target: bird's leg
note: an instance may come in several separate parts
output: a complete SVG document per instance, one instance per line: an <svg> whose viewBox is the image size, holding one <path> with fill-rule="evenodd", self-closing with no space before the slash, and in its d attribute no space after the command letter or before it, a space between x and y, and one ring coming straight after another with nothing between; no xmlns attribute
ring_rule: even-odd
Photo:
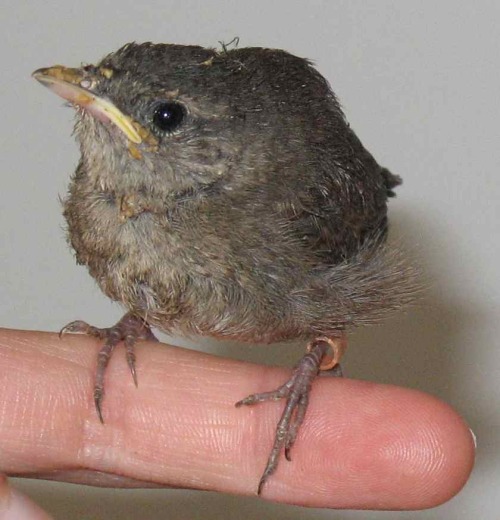
<svg viewBox="0 0 500 520"><path fill-rule="evenodd" d="M275 440L263 474L260 480L257 493L260 495L266 481L277 468L280 452L284 448L286 460L291 460L290 453L297 436L300 427L304 419L309 401L309 396L313 380L321 370L327 370L333 376L342 376L339 363L347 344L345 334L335 338L319 337L309 343L307 347L307 352L295 367L291 378L284 384L274 391L253 394L236 403L237 407L244 405L250 405L270 400L286 399L285 407L277 426Z"/></svg>
<svg viewBox="0 0 500 520"><path fill-rule="evenodd" d="M111 356L116 346L123 340L126 350L126 358L135 384L137 387L137 378L135 364L135 343L139 340L158 341L154 335L148 323L141 317L136 314L129 312L122 317L114 326L107 328L97 328L83 321L73 321L61 329L60 336L66 333L74 333L87 334L100 339L104 340L104 344L99 352L93 393L95 405L100 420L103 424L102 407L102 402L104 395L104 375Z"/></svg>

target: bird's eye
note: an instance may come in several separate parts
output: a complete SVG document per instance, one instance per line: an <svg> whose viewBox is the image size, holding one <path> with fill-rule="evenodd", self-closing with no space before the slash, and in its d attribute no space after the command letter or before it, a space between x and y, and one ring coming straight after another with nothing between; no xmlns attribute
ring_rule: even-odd
<svg viewBox="0 0 500 520"><path fill-rule="evenodd" d="M153 112L152 122L156 128L164 132L171 132L178 128L182 122L186 114L184 106L179 103L171 101L165 101L167 102L162 102L156 105Z"/></svg>

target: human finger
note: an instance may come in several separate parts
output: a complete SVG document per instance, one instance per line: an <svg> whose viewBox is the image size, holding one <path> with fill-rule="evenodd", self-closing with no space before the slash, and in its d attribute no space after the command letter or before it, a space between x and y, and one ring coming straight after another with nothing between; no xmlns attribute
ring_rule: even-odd
<svg viewBox="0 0 500 520"><path fill-rule="evenodd" d="M0 419L0 469L18 475L42 474L100 485L160 485L206 489L243 494L254 494L268 454L282 407L278 402L236 410L233 403L250 393L273 389L286 379L285 370L258 366L155 343L141 343L137 350L139 387L134 387L124 356L114 353L107 374L103 426L98 420L93 406L92 389L98 341L85 337L65 337L62 341L54 334L1 330L0 389L4 398ZM463 486L472 468L474 451L471 435L464 421L449 406L426 394L402 388L345 379L319 378L315 383L307 415L292 452L293 462L281 461L275 474L267 481L263 496L272 500L317 507L388 509L416 509L434 506L450 498Z"/></svg>

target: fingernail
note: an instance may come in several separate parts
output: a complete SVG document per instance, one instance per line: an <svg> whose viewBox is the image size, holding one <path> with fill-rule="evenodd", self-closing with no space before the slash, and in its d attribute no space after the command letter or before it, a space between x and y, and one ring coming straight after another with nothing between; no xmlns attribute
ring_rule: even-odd
<svg viewBox="0 0 500 520"><path fill-rule="evenodd" d="M472 429L469 428L469 430L471 434L473 440L474 446L474 447L477 451L477 438L475 434Z"/></svg>
<svg viewBox="0 0 500 520"><path fill-rule="evenodd" d="M52 517L50 516L24 495L16 490L11 488L4 477L0 477L0 520L52 520Z"/></svg>

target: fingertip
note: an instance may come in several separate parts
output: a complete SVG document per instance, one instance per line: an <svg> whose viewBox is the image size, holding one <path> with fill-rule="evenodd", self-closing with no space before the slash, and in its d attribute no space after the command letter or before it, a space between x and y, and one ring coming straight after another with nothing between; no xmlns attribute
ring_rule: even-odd
<svg viewBox="0 0 500 520"><path fill-rule="evenodd" d="M294 448L294 464L280 464L276 473L266 486L265 498L308 506L351 509L417 510L434 507L450 499L460 491L468 479L474 463L474 443L468 426L455 410L435 397L415 390L351 380L319 381L307 416Z"/></svg>
<svg viewBox="0 0 500 520"><path fill-rule="evenodd" d="M473 468L475 459L475 441L470 429L464 419L449 405L430 395L419 392L415 392L418 396L415 407L415 414L419 414L421 418L420 428L416 430L412 439L407 439L407 447L393 452L395 464L400 463L406 459L408 467L418 475L413 492L408 495L408 504L416 509L425 509L435 507L446 502L452 498L463 488L469 477Z"/></svg>

